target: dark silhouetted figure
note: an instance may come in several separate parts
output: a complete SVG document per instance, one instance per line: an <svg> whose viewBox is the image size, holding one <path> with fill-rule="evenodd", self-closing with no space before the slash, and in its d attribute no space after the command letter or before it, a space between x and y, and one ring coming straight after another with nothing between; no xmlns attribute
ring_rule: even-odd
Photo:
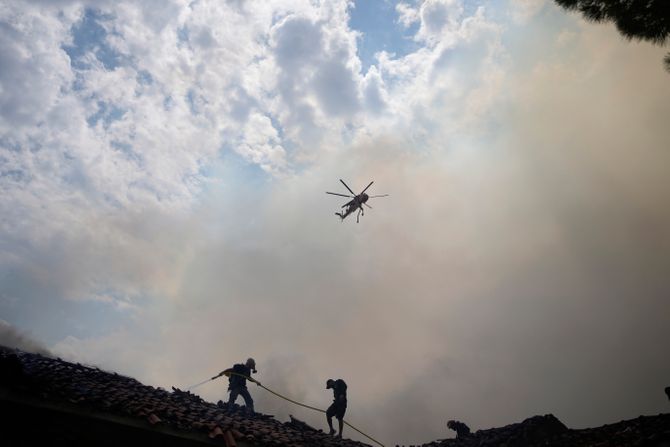
<svg viewBox="0 0 670 447"><path fill-rule="evenodd" d="M665 393L669 400L670 400L670 386L668 387L666 387L664 391L665 391Z"/></svg>
<svg viewBox="0 0 670 447"><path fill-rule="evenodd" d="M586 19L595 22L605 22L610 21L614 22L619 32L628 39L636 39L649 41L655 44L662 45L666 43L670 37L670 0L646 0L642 1L620 0L555 0L559 5L569 10L575 10L581 12ZM664 58L666 69L670 72L670 52Z"/></svg>
<svg viewBox="0 0 670 447"><path fill-rule="evenodd" d="M330 435L334 435L335 431L332 424L332 417L335 416L339 424L339 432L337 436L341 439L343 430L343 420L347 405L347 384L341 379L334 380L332 379L327 379L326 389L333 389L334 397L333 403L329 407L326 412L327 421L330 429Z"/></svg>
<svg viewBox="0 0 670 447"><path fill-rule="evenodd" d="M250 358L243 364L236 364L232 367L223 371L212 379L225 375L229 377L229 386L228 388L230 395L227 406L229 411L234 411L234 404L238 396L242 396L245 402L247 412L254 414L254 405L253 400L246 386L247 378L255 383L260 384L260 383L251 378L251 372L256 373L257 372L255 368L256 364L254 358Z"/></svg>
<svg viewBox="0 0 670 447"><path fill-rule="evenodd" d="M457 439L461 439L470 435L471 432L469 427L465 423L458 421L452 420L447 421L447 427L452 430L456 431Z"/></svg>

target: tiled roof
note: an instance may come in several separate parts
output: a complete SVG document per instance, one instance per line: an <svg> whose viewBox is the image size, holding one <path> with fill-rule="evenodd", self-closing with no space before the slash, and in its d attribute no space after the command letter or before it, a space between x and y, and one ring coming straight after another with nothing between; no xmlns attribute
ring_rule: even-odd
<svg viewBox="0 0 670 447"><path fill-rule="evenodd" d="M271 416L258 413L250 417L238 411L230 412L221 405L205 401L196 395L173 388L172 392L145 385L132 378L90 367L40 355L5 349L0 349L1 370L0 386L19 390L43 401L58 402L87 409L146 421L148 431L155 427L167 427L186 433L199 433L222 445L235 446L237 441L246 445L263 446L328 446L361 447L367 444L344 439L337 439L296 420L284 423L276 420Z"/></svg>
<svg viewBox="0 0 670 447"><path fill-rule="evenodd" d="M594 428L582 429L569 429L555 417L551 414L542 416L534 416L523 421L502 427L483 430L479 430L467 436L460 438L441 440L422 445L421 447L495 447L499 446L516 447L618 447L639 446L662 447L670 446L670 414L661 414L654 416L641 416L635 419L629 420Z"/></svg>

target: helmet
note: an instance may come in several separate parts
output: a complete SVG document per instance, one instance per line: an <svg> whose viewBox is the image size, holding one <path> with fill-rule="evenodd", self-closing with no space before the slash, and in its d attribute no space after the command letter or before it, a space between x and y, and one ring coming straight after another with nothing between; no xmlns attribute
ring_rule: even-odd
<svg viewBox="0 0 670 447"><path fill-rule="evenodd" d="M335 383L336 382L332 379L328 379L326 383L326 389L329 389L334 387Z"/></svg>
<svg viewBox="0 0 670 447"><path fill-rule="evenodd" d="M246 362L246 366L250 367L251 369L255 369L256 365L256 363L254 359L252 358L248 358Z"/></svg>

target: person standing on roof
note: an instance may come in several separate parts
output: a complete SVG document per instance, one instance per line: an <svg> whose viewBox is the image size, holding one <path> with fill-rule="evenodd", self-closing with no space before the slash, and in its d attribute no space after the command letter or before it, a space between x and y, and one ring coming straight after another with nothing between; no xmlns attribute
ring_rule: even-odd
<svg viewBox="0 0 670 447"><path fill-rule="evenodd" d="M334 435L335 431L332 424L332 417L335 416L339 424L339 433L337 437L341 438L343 429L343 420L347 405L347 384L341 379L328 379L326 385L326 389L332 389L334 394L334 398L333 402L327 410L326 413L327 420L330 430L330 435Z"/></svg>
<svg viewBox="0 0 670 447"><path fill-rule="evenodd" d="M236 364L231 368L226 369L212 379L225 375L229 377L229 385L228 389L230 393L229 400L227 406L229 411L233 411L235 401L240 394L244 399L247 411L251 414L255 413L253 400L246 386L247 378L258 385L261 383L250 377L252 373L257 373L255 360L250 358L243 364Z"/></svg>

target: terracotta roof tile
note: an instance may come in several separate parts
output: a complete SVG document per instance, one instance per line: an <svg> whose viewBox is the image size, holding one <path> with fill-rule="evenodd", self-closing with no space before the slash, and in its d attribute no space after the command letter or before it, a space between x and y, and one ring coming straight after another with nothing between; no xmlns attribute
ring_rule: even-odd
<svg viewBox="0 0 670 447"><path fill-rule="evenodd" d="M230 430L229 430L224 433L224 440L226 444L226 447L237 447L237 444Z"/></svg>
<svg viewBox="0 0 670 447"><path fill-rule="evenodd" d="M208 436L213 439L216 438L223 437L224 435L224 433L222 429L217 425L211 430Z"/></svg>
<svg viewBox="0 0 670 447"><path fill-rule="evenodd" d="M147 418L148 422L153 425L157 424L161 422L161 420L159 417L152 413Z"/></svg>

